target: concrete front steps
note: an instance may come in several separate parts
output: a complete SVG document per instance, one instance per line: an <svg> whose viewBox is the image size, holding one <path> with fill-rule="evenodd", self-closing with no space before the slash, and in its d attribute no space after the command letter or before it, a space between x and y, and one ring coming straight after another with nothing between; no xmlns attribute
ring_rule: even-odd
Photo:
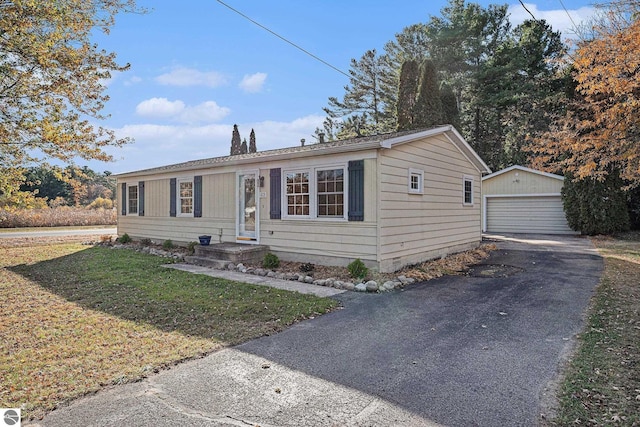
<svg viewBox="0 0 640 427"><path fill-rule="evenodd" d="M230 262L236 265L240 263L247 264L260 264L263 260L269 249L267 245L250 245L227 242L203 246L199 245L195 246L195 251L194 255L185 257L185 261L191 264L218 269L225 269Z"/></svg>

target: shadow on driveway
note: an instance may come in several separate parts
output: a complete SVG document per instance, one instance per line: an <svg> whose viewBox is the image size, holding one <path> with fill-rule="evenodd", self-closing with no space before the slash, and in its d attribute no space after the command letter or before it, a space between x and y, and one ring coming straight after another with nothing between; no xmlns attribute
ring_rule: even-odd
<svg viewBox="0 0 640 427"><path fill-rule="evenodd" d="M350 294L344 298L345 309L296 326L280 334L248 342L237 348L311 375L372 394L436 422L448 425L535 425L540 414L540 401L583 324L583 314L604 267L601 258L590 251L590 241L580 242L585 250L553 250L567 245L536 245L546 250L529 250L528 246L514 245L505 240L498 243L499 248L483 264L515 267L514 272L503 277L450 276L411 286L398 293L378 295Z"/></svg>

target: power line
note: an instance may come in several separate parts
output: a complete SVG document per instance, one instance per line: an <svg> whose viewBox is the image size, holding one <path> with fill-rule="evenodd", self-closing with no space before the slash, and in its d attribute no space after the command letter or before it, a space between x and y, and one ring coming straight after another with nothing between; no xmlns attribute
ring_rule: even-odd
<svg viewBox="0 0 640 427"><path fill-rule="evenodd" d="M345 76L350 78L351 76L328 62L310 52L293 42L280 35L263 25L259 23L243 13L220 0L215 0L219 3L244 18L275 36L311 57L336 71Z"/></svg>
<svg viewBox="0 0 640 427"><path fill-rule="evenodd" d="M559 1L565 12L569 18L573 25L574 29L576 32L577 34L578 28L578 27L573 19L571 15L567 9L563 1L561 0L559 0Z"/></svg>

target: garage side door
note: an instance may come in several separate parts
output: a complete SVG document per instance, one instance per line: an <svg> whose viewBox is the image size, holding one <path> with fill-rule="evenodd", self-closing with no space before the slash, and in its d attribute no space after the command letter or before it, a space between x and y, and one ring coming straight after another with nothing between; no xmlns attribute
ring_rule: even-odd
<svg viewBox="0 0 640 427"><path fill-rule="evenodd" d="M487 232L500 233L530 233L553 234L575 234L567 224L560 196L528 197L487 197Z"/></svg>

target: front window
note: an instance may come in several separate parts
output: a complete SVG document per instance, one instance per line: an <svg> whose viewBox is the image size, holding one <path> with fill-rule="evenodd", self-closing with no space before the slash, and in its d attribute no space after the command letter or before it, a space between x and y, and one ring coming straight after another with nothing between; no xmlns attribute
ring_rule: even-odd
<svg viewBox="0 0 640 427"><path fill-rule="evenodd" d="M320 217L344 218L344 169L330 169L328 170L321 170L317 171L317 216Z"/></svg>
<svg viewBox="0 0 640 427"><path fill-rule="evenodd" d="M310 168L305 170L284 171L283 204L283 210L288 218L311 218L334 219L346 219L347 176L346 167L342 166Z"/></svg>
<svg viewBox="0 0 640 427"><path fill-rule="evenodd" d="M138 185L132 185L127 187L128 210L128 214L136 215L138 212Z"/></svg>
<svg viewBox="0 0 640 427"><path fill-rule="evenodd" d="M286 174L286 192L287 214L289 216L308 216L310 215L309 172L290 172Z"/></svg>
<svg viewBox="0 0 640 427"><path fill-rule="evenodd" d="M179 181L179 197L180 215L188 216L193 215L193 181L189 180Z"/></svg>

